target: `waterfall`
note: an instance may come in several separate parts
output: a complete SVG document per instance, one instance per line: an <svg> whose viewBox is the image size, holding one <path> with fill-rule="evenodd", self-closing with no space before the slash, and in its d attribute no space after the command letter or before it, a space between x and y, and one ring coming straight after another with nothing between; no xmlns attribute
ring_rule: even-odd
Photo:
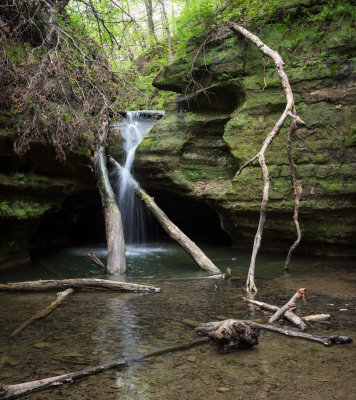
<svg viewBox="0 0 356 400"><path fill-rule="evenodd" d="M118 204L121 214L125 239L126 244L142 244L147 242L146 226L150 216L145 206L140 199L136 198L135 191L136 181L133 176L133 166L136 150L138 146L157 120L153 118L147 118L147 112L133 111L127 111L125 120L118 124L122 138L124 139L123 151L124 149L124 160L122 168L116 168L113 174L114 180L113 185L117 198Z"/></svg>

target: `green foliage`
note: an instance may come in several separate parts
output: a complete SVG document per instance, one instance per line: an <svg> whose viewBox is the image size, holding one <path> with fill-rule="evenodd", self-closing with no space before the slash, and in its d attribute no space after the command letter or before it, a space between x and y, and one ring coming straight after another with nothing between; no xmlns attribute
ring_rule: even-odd
<svg viewBox="0 0 356 400"><path fill-rule="evenodd" d="M11 203L7 202L8 201L0 202L0 216L6 217L10 217L18 219L37 218L44 214L50 207L50 206L46 204L42 204L35 202L16 201Z"/></svg>
<svg viewBox="0 0 356 400"><path fill-rule="evenodd" d="M178 28L177 41L177 45L180 54L191 50L191 45L195 45L193 39L203 35L205 37L215 28L230 21L240 22L244 24L260 26L265 24L274 19L278 19L288 26L297 18L300 23L327 22L339 19L346 16L350 16L354 21L356 16L356 11L351 1L342 2L335 0L328 2L321 2L321 5L310 8L302 7L299 1L271 0L230 0L219 1L211 0L207 1L203 0L197 0L193 3L188 1L177 23ZM345 38L350 38L354 32L350 31L345 34ZM289 49L292 50L297 46L296 42L290 44ZM296 6L300 6L298 14L296 12Z"/></svg>
<svg viewBox="0 0 356 400"><path fill-rule="evenodd" d="M177 23L177 28L178 52L182 54L185 49L188 40L193 37L205 34L213 28L217 26L216 10L220 2L213 0L200 0L193 2L188 2L183 11Z"/></svg>
<svg viewBox="0 0 356 400"><path fill-rule="evenodd" d="M206 178L207 176L206 172L202 171L199 171L187 170L185 174L188 180L193 181L200 181Z"/></svg>
<svg viewBox="0 0 356 400"><path fill-rule="evenodd" d="M227 80L232 79L232 76L230 74L226 73L222 73L222 74L217 77L217 78L219 81L223 81Z"/></svg>
<svg viewBox="0 0 356 400"><path fill-rule="evenodd" d="M26 183L26 179L24 174L22 173L16 173L14 176L14 180L17 184L22 185L24 185Z"/></svg>
<svg viewBox="0 0 356 400"><path fill-rule="evenodd" d="M1 202L0 203L0 214L9 214L11 212L11 208L9 207L9 203L5 201Z"/></svg>

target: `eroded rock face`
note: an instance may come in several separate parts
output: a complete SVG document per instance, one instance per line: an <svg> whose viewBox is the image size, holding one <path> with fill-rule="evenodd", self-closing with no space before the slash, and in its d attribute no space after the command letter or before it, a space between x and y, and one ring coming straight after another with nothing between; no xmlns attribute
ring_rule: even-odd
<svg viewBox="0 0 356 400"><path fill-rule="evenodd" d="M56 160L55 152L48 147L41 145L33 145L30 151L22 157L17 156L13 151L13 139L11 133L0 126L0 227L0 270L31 262L29 251L39 246L44 247L62 244L68 241L83 211L98 203L100 210L100 198L96 199L96 185L91 168L91 158L90 151L82 149L69 154L67 161L63 163Z"/></svg>
<svg viewBox="0 0 356 400"><path fill-rule="evenodd" d="M284 94L272 63L266 59L266 86L265 88L263 59L258 49L225 29L207 43L204 54L197 57L192 68L192 54L176 61L159 74L155 81L157 88L176 91L179 95L167 105L166 114L145 138L137 152L136 171L148 192L154 195L163 208L176 196L189 198L195 201L204 201L218 213L222 227L231 238L233 245L251 248L258 222L262 188L261 172L258 163L247 168L239 177L234 177L238 167L257 153L285 106ZM356 242L356 216L355 101L354 61L351 56L356 44L355 33L346 34L352 23L345 18L341 28L338 20L327 25L320 23L305 23L302 27L296 23L272 23L257 32L263 41L282 55L294 94L298 113L308 126L298 128L293 142L293 152L301 195L300 218L303 240L299 250L307 253L344 256L355 256L356 252L352 245ZM283 128L267 154L271 183L270 200L262 247L286 251L296 236L293 222L294 198L291 186L286 148L287 129ZM193 94L188 90L194 80L204 87Z"/></svg>

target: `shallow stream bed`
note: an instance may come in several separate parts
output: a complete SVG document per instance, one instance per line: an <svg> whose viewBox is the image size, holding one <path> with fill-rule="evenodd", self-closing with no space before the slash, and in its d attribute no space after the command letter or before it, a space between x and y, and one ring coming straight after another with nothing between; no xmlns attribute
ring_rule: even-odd
<svg viewBox="0 0 356 400"><path fill-rule="evenodd" d="M66 373L157 348L191 341L197 338L193 330L182 323L185 318L206 322L221 316L244 319L260 318L265 316L243 302L245 278L230 281L192 280L167 280L167 278L200 277L205 275L181 249L173 245L145 247L128 247L128 281L159 286L163 291L158 294L143 294L90 291L77 292L46 318L33 323L15 338L9 338L10 333L26 319L49 304L55 297L55 293L0 293L0 382L7 385ZM224 354L215 347L208 344L182 351L162 355L146 361L135 363L121 370L113 370L87 378L72 384L30 395L28 399L48 400L71 399L169 400L198 399L277 399L350 400L356 398L356 343L329 347L319 344L263 331L258 345L251 349ZM326 335L341 334L356 338L356 270L354 262L313 258L295 258L287 275L283 269L283 257L279 255L259 255L257 266L257 300L282 306L300 287L307 287L307 304L300 303L299 314L330 313L333 317L329 324L315 323L309 327L310 332ZM92 250L98 257L105 258L104 247L92 248L77 247L40 257L33 266L0 273L0 282L81 277L104 277L100 269L85 255ZM234 276L246 277L249 261L249 253L227 248L209 248L203 249L223 271L230 267Z"/></svg>

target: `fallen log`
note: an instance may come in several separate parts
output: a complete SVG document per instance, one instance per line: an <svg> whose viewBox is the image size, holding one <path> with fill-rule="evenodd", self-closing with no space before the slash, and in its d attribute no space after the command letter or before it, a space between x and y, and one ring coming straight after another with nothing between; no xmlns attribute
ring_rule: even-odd
<svg viewBox="0 0 356 400"><path fill-rule="evenodd" d="M276 321L283 316L284 313L294 307L295 307L296 301L301 298L305 301L304 295L305 295L306 288L300 288L292 297L288 302L272 315L268 322L271 324Z"/></svg>
<svg viewBox="0 0 356 400"><path fill-rule="evenodd" d="M284 318L288 321L294 325L300 330L302 331L306 329L306 326L302 319L298 316L291 310L287 310L283 315L283 319ZM265 310L275 312L279 310L279 307L265 303L258 301L252 300L246 299L248 298L243 297L243 300L248 303L253 304Z"/></svg>
<svg viewBox="0 0 356 400"><path fill-rule="evenodd" d="M191 342L162 348L158 349L134 356L131 358L122 358L103 364L71 373L24 383L12 385L8 385L0 384L0 400L9 400L16 399L35 392L57 387L63 384L71 383L79 379L115 368L120 368L131 365L129 364L170 352L186 349L209 342L209 338L205 337Z"/></svg>
<svg viewBox="0 0 356 400"><path fill-rule="evenodd" d="M249 325L253 325L261 329L279 333L287 336L306 340L315 342L320 343L326 346L330 346L333 344L344 344L352 342L352 338L345 336L335 336L337 335L329 336L324 336L308 334L303 332L296 331L290 330L274 325L258 323L254 321L250 320L237 320L243 323ZM181 322L189 326L195 327L199 327L201 324L193 320L185 319ZM207 323L210 324L218 324L225 321L223 321ZM226 319L229 321L231 319Z"/></svg>
<svg viewBox="0 0 356 400"><path fill-rule="evenodd" d="M10 334L10 337L16 336L18 334L34 321L43 318L53 311L56 308L70 295L74 292L74 289L70 288L69 288L64 291L57 293L57 297L55 301L54 301L48 306L40 311L24 322L16 329Z"/></svg>
<svg viewBox="0 0 356 400"><path fill-rule="evenodd" d="M93 253L95 252L88 252L88 255L94 262L95 263L101 267L105 269L107 268L103 262Z"/></svg>
<svg viewBox="0 0 356 400"><path fill-rule="evenodd" d="M20 282L10 283L4 284L0 284L0 291L36 291L57 290L61 290L69 288L84 289L105 289L117 291L146 292L160 292L160 288L144 285L124 282L120 282L100 279L79 278L81 279L48 280Z"/></svg>
<svg viewBox="0 0 356 400"><path fill-rule="evenodd" d="M244 278L236 277L232 277L230 268L228 268L226 273L225 274L221 274L206 276L190 277L186 277L166 278L161 278L156 280L159 281L171 281L200 280L207 280L205 279L212 280L229 280L242 279Z"/></svg>
<svg viewBox="0 0 356 400"><path fill-rule="evenodd" d="M207 256L203 253L201 249L182 232L167 216L158 206L155 202L153 198L148 195L136 181L134 181L136 194L145 204L171 238L175 240L194 260L201 268L213 274L221 274L221 272ZM109 162L117 168L122 168L118 162L113 157L109 156L108 157Z"/></svg>
<svg viewBox="0 0 356 400"><path fill-rule="evenodd" d="M108 131L108 126L106 122L103 126L100 136L100 143L99 147L94 153L94 161L95 173L97 180L97 184L101 197L105 221L107 246L108 250L107 267L108 273L121 275L125 273L126 269L126 261L125 254L126 250L123 231L121 216L119 209L117 205L115 196L109 180L106 164L105 143Z"/></svg>

